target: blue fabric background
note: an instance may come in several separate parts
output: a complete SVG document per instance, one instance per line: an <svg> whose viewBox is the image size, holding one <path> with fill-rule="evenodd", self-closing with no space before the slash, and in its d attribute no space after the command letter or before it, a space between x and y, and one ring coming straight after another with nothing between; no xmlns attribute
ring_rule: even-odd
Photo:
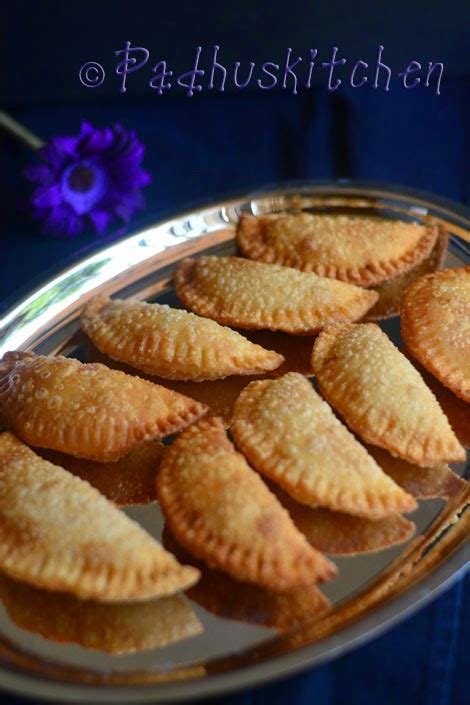
<svg viewBox="0 0 470 705"><path fill-rule="evenodd" d="M0 45L0 93L11 112L44 139L56 134L75 133L84 117L99 126L117 121L136 130L147 146L145 165L154 178L147 192L147 210L133 222L135 226L197 201L218 199L228 192L245 191L289 179L336 178L376 179L429 190L467 204L470 200L470 57L465 32L470 16L469 2L399 2L388 5L361 0L353 5L338 1L304 3L293 0L287 5L275 2L223 4L180 2L176 8L159 9L155 3L141 2L134 13L124 2L81 2L70 18L69 3L41 2L42 12L31 12L32 3L18 0L7 15L8 45ZM322 87L294 96L281 92L156 98L136 83L134 91L122 98L108 88L100 93L81 88L75 76L80 61L111 54L128 38L168 56L177 54L183 64L198 43L222 43L233 59L268 58L281 48L340 45L345 55L358 55L382 42L395 62L423 58L445 61L446 68L440 97L429 91L394 89L390 92L344 89L331 95ZM467 702L468 596L463 581L412 618L363 648L309 673L261 689L216 700L227 705L283 704L308 705L463 705ZM101 245L91 232L70 241L43 238L27 213L28 190L20 172L31 156L20 146L0 137L0 246L1 250L0 307L19 289L30 289L38 278ZM16 64L1 55L4 46L18 58ZM108 240L125 232L117 227ZM1 703L19 702L0 695Z"/></svg>

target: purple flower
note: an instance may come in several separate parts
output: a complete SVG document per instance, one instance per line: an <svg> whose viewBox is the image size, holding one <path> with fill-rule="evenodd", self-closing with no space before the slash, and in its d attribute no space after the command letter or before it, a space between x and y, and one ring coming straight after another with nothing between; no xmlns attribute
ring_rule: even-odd
<svg viewBox="0 0 470 705"><path fill-rule="evenodd" d="M43 222L42 232L58 236L71 237L80 234L90 222L101 235L116 217L128 222L133 214L144 206L144 199L140 189L150 182L150 175L141 168L145 148L133 132L126 131L119 125L98 129L83 121L79 136L62 136L54 137L38 151L43 160L40 164L29 166L25 171L25 177L37 184L31 199L34 217Z"/></svg>

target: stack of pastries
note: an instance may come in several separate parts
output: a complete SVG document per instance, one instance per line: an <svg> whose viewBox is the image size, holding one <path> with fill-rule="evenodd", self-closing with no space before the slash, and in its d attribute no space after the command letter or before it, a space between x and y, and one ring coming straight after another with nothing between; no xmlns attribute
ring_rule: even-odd
<svg viewBox="0 0 470 705"><path fill-rule="evenodd" d="M182 591L214 613L256 621L285 630L325 610L330 605L317 584L333 579L338 571L330 556L382 550L410 539L416 527L406 515L417 508L416 498L449 497L465 484L447 465L465 460L466 423L455 424L422 376L429 374L454 400L467 421L470 396L470 267L440 271L448 237L436 226L367 217L288 212L240 218L237 233L240 257L203 256L179 262L174 273L175 291L186 310L153 303L96 296L83 309L81 325L91 344L92 363L19 351L7 353L0 363L0 414L6 430L0 437L0 596L18 623L47 635L46 625L24 615L35 591L43 612L48 591L55 591L69 614L77 614L71 629L77 642L77 620L85 620L94 634L100 609L146 626L144 634L119 642L122 651L152 647L199 633L202 625L179 595ZM157 501L166 519L163 546L121 511L117 505ZM399 313L405 350L400 351L374 321ZM152 640L160 614L169 636ZM100 649L105 647L82 635L80 643ZM55 638L68 640L56 624ZM10 596L23 595L22 609ZM8 581L20 581L17 593Z"/></svg>

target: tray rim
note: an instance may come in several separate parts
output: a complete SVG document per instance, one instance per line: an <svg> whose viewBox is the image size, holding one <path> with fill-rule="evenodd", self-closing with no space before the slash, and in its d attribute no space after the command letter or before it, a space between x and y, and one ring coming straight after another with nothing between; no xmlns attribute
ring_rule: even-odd
<svg viewBox="0 0 470 705"><path fill-rule="evenodd" d="M369 641L409 616L453 584L464 572L468 557L465 545L461 545L417 583L356 621L322 640L325 648L312 660L312 651L318 646L318 642L252 665L236 668L229 672L223 672L177 682L170 682L148 685L91 685L51 680L23 671L5 670L0 662L0 686L18 694L72 702L175 702L189 698L194 699L237 690L288 676L337 657ZM314 193L318 195L360 196L366 189L368 197L408 200L416 204L431 206L466 230L470 230L470 210L463 205L430 193L378 182L345 180L327 181L322 180L280 183L247 193L185 209L152 223L152 227L163 226L176 218L182 219L196 212L225 208L231 204L279 195ZM0 333L5 321L18 312L45 287L70 275L72 271L80 271L89 263L113 248L123 247L149 229L145 227L140 230L103 246L56 273L19 300L15 296L9 297L11 304L0 319ZM79 693L79 699L71 690Z"/></svg>

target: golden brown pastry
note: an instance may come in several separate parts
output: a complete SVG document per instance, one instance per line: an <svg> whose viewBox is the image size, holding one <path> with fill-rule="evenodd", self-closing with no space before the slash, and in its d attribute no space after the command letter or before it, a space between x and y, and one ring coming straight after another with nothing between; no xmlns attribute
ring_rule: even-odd
<svg viewBox="0 0 470 705"><path fill-rule="evenodd" d="M375 323L362 324L347 324L332 326L320 334L315 343L312 358L312 366L324 397L339 412L351 429L367 442L384 448L394 455L422 466L432 466L465 459L465 451L459 443L436 399L412 364L393 344Z"/></svg>
<svg viewBox="0 0 470 705"><path fill-rule="evenodd" d="M11 433L5 432L0 437L0 570L11 577L39 587L71 593L80 598L106 602L145 599L173 594L188 587L199 578L197 569L180 565L161 545L90 485L38 456Z"/></svg>
<svg viewBox="0 0 470 705"><path fill-rule="evenodd" d="M424 367L466 402L470 402L470 266L449 269L422 277L409 287L403 296L401 308L401 333L408 350Z"/></svg>
<svg viewBox="0 0 470 705"><path fill-rule="evenodd" d="M235 405L231 429L237 444L254 468L278 484L299 502L374 519L414 510L417 503L385 474L366 450L336 417L326 402L316 393L308 379L297 373L289 373L278 379L253 382L242 391Z"/></svg>
<svg viewBox="0 0 470 705"><path fill-rule="evenodd" d="M28 444L60 451L79 457L105 462L117 460L143 441L162 438L182 429L205 413L206 407L193 400L149 382L106 367L98 363L88 364L64 357L38 356L32 353L12 352L6 354L0 364L0 406L10 428Z"/></svg>
<svg viewBox="0 0 470 705"><path fill-rule="evenodd" d="M233 406L241 390L251 381L265 377L260 375L256 376L238 375L222 379L199 382L170 380L158 377L152 377L151 381L170 390L191 398L208 408L211 416L221 416L227 428L230 424ZM90 346L88 353L88 360L95 362L103 362L105 356L94 346ZM109 359L110 367L131 374L131 368L124 364ZM302 337L301 340L309 342L308 366L311 372L311 365L310 361L312 344L311 339ZM295 336L291 336L294 345L299 338ZM142 371L139 375L148 378ZM306 352L302 349L302 358ZM305 364L303 359L301 364Z"/></svg>
<svg viewBox="0 0 470 705"><path fill-rule="evenodd" d="M335 573L335 567L321 554L310 547L303 536L297 531L288 515L257 474L247 464L242 455L236 452L226 435L220 419L210 419L196 423L181 434L165 452L157 478L157 494L171 532L180 544L211 567L225 571L239 580L253 583L275 591L288 591L312 585L315 581L330 579Z"/></svg>
<svg viewBox="0 0 470 705"><path fill-rule="evenodd" d="M257 216L242 215L237 230L237 241L243 254L255 260L282 265L363 286L377 285L410 269L420 262L431 252L437 237L437 227L375 217L360 216L315 214L303 212L293 213L279 213Z"/></svg>
<svg viewBox="0 0 470 705"><path fill-rule="evenodd" d="M97 296L89 302L82 313L81 322L82 328L101 351L110 357L150 374L170 379L198 381L219 379L232 375L249 375L272 370L282 364L284 358L277 353L254 344L238 333L211 320L180 309L173 309L166 305L154 304L137 301L112 300L105 296Z"/></svg>
<svg viewBox="0 0 470 705"><path fill-rule="evenodd" d="M117 655L128 654L150 649L160 648L179 641L196 636L203 631L202 625L183 596L177 595L136 603L106 604L82 600L70 595L36 588L0 574L0 597L10 618L17 626L56 642L77 644L88 649L93 649Z"/></svg>
<svg viewBox="0 0 470 705"><path fill-rule="evenodd" d="M352 321L360 318L371 308L378 298L377 293L346 283L289 268L266 264L235 257L202 256L197 259L185 259L177 265L174 278L177 295L184 305L200 315L211 318L219 322L240 328L276 330L294 334L312 335L330 323L340 321Z"/></svg>

